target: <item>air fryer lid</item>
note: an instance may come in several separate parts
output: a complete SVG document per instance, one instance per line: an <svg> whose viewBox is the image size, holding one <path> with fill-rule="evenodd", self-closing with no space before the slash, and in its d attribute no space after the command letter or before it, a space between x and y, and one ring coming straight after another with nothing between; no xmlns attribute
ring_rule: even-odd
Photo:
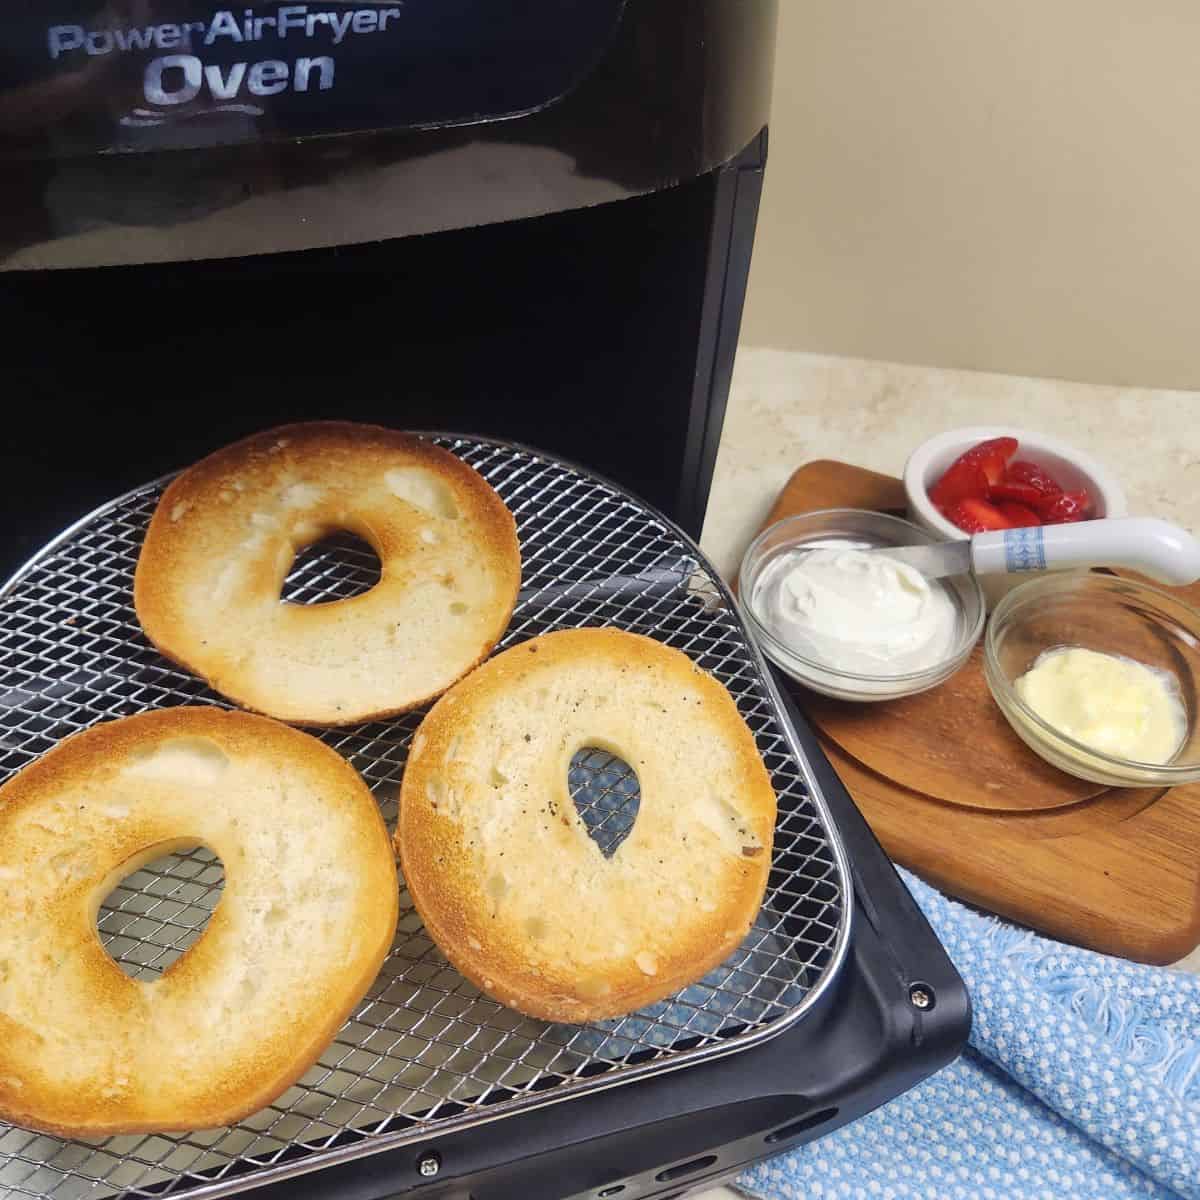
<svg viewBox="0 0 1200 1200"><path fill-rule="evenodd" d="M9 5L0 30L0 131L19 134L22 117L54 135L38 147L50 155L187 148L337 133L475 124L537 111L569 92L601 58L620 21L624 0L530 0L504 5L491 0L315 0L223 6L191 0L54 0L45 4Z"/></svg>

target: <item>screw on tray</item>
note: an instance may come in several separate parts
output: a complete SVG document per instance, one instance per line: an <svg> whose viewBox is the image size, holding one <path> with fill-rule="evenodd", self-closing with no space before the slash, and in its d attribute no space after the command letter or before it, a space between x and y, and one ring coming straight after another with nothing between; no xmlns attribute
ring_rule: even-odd
<svg viewBox="0 0 1200 1200"><path fill-rule="evenodd" d="M927 985L919 983L915 983L910 986L909 995L910 1003L919 1010L927 1011L933 1008L935 1003L935 994L932 988Z"/></svg>
<svg viewBox="0 0 1200 1200"><path fill-rule="evenodd" d="M429 1152L424 1154L418 1159L417 1168L419 1174L426 1178L433 1178L439 1173L441 1165L440 1156L435 1152Z"/></svg>

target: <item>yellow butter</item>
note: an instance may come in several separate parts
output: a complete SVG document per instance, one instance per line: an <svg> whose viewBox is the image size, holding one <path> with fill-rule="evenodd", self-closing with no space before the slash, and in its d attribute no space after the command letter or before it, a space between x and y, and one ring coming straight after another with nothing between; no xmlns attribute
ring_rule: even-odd
<svg viewBox="0 0 1200 1200"><path fill-rule="evenodd" d="M1029 671L1015 681L1015 690L1022 701L1049 725L1074 740L1109 756L1150 764L1166 764L1176 755L1187 733L1187 718L1175 676L1131 659L1075 646L1058 646L1042 653Z"/></svg>

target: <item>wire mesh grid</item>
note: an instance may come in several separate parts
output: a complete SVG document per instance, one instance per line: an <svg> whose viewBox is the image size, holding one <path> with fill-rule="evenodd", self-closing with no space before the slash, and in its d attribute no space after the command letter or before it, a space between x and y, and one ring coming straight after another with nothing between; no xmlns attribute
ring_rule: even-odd
<svg viewBox="0 0 1200 1200"><path fill-rule="evenodd" d="M516 517L523 556L523 590L501 648L555 628L608 625L647 634L684 651L727 686L754 734L778 795L779 811L769 888L759 917L741 949L699 983L648 1010L587 1026L553 1025L527 1018L484 997L453 970L433 945L404 892L396 941L378 979L315 1066L277 1101L234 1127L183 1135L121 1136L90 1142L67 1141L0 1124L0 1195L68 1198L116 1195L220 1196L482 1120L744 1047L780 1031L802 1014L833 977L844 953L850 915L843 854L808 778L729 594L680 532L618 488L540 454L490 441L439 437L494 485ZM162 485L134 492L91 515L44 551L0 593L0 781L81 728L148 709L190 703L225 703L200 681L166 662L144 639L132 608L131 585L138 549ZM161 859L121 881L101 909L97 928L108 951L129 974L153 978L195 942L221 894L222 865L199 846ZM581 815L604 853L611 854L636 819L637 777L622 761L593 748L575 755L567 780ZM391 825L409 740L423 713L396 720L318 733L363 773ZM378 564L368 546L341 538L301 553L285 585L284 599L312 604L359 593L377 579Z"/></svg>

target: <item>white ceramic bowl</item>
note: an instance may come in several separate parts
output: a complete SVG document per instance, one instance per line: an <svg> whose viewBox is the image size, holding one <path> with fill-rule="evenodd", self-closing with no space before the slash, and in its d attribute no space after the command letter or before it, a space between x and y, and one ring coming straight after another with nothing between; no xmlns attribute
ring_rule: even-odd
<svg viewBox="0 0 1200 1200"><path fill-rule="evenodd" d="M981 441L1000 436L1014 437L1020 442L1015 458L1042 466L1061 483L1065 490L1087 489L1095 505L1094 518L1127 516L1126 496L1115 476L1095 459L1054 437L1024 429L1002 426L976 426L947 431L920 444L909 457L903 475L909 520L943 540L963 539L969 536L940 514L929 498L928 490L958 456ZM981 582L989 609L1014 587L1028 579L1028 575L981 576Z"/></svg>

